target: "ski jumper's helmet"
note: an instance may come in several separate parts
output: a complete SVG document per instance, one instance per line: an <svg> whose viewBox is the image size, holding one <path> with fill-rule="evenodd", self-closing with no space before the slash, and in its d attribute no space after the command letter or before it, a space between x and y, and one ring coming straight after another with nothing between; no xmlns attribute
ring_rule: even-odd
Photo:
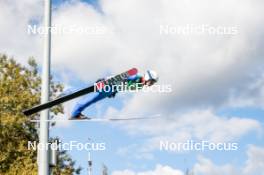
<svg viewBox="0 0 264 175"><path fill-rule="evenodd" d="M159 77L158 76L158 75L155 71L151 70L147 70L144 75L145 82L146 81L150 81L157 82Z"/></svg>

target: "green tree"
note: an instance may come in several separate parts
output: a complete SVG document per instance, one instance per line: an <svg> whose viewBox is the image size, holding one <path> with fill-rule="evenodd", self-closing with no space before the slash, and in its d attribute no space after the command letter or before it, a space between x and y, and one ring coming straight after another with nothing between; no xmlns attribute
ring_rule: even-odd
<svg viewBox="0 0 264 175"><path fill-rule="evenodd" d="M28 149L28 141L38 141L37 125L29 121L33 119L38 119L39 113L28 117L22 114L22 111L35 105L40 103L41 79L39 75L37 65L34 59L30 58L27 66L23 66L16 62L15 60L4 55L0 55L0 174L23 174L28 175L33 174L37 174L37 151L32 149ZM74 168L75 163L65 151L59 151L59 164L53 168L53 174L64 175L79 174L81 168ZM63 89L62 85L54 82L51 77L51 98L53 98L59 94ZM51 109L52 116L56 115L63 112L62 106L57 106Z"/></svg>

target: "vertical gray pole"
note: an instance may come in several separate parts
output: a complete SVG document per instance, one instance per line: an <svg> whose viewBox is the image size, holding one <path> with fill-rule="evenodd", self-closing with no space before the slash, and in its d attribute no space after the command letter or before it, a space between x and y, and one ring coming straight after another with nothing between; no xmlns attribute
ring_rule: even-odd
<svg viewBox="0 0 264 175"><path fill-rule="evenodd" d="M50 79L49 81L50 73L50 67L51 45L51 35L50 31L51 23L51 0L44 0L44 25L45 29L48 29L44 36L44 52L42 76L42 80L41 99L41 103L45 103L49 101L49 91L50 85L49 86ZM41 144L45 145L48 143L49 135L49 122L45 121L49 119L49 110L45 110L41 112L40 119L39 141ZM48 151L45 147L45 149L39 150L38 154L38 174L41 175L49 175L49 156Z"/></svg>

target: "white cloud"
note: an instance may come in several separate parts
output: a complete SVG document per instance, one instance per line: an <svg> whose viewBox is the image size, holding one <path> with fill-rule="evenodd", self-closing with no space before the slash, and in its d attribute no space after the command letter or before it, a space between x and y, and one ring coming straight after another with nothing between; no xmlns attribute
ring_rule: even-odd
<svg viewBox="0 0 264 175"><path fill-rule="evenodd" d="M252 145L250 145L247 151L247 161L245 162L245 166L240 167L236 167L231 163L227 163L222 165L218 165L209 159L202 156L198 156L197 162L195 163L193 167L189 172L190 174L197 175L252 175L263 175L264 173L263 171L264 167L264 148ZM182 170L175 169L171 167L167 166L157 165L155 169L155 170L146 171L142 172L135 172L131 170L117 171L113 171L112 175L160 175L172 175L170 174L177 175L182 175L184 174Z"/></svg>
<svg viewBox="0 0 264 175"><path fill-rule="evenodd" d="M261 43L257 36L262 35L261 30L261 23L262 19L258 16L261 12L257 4L262 2L256 0L253 6L248 6L249 0L241 4L234 1L205 1L199 2L191 1L187 2L179 1L157 1L149 3L146 1L116 1L111 2L107 1L103 1L102 5L105 12L111 16L111 20L119 27L122 32L120 36L125 41L122 45L130 50L134 50L133 54L137 54L140 50L144 50L144 54L142 54L140 60L136 58L132 61L142 63L144 68L148 67L153 67L161 74L161 82L169 82L173 84L173 93L166 95L144 95L140 94L135 97L128 106L132 106L133 111L142 110L142 105L147 112L154 109L172 112L173 110L188 106L202 106L207 105L212 106L221 104L226 100L233 91L240 91L244 84L250 82L249 72L257 67L257 65L261 60L262 51L258 51L260 55L256 55L256 49L260 47ZM157 28L160 23L167 23L175 25L196 24L200 24L231 25L238 26L239 34L236 36L210 36L206 35L198 36L159 36L155 33ZM237 13L233 13L232 4L236 4ZM256 12L256 16L252 22L251 14ZM250 37L254 41L252 46L248 41ZM244 9L245 10L253 13L243 13ZM134 9L137 9L137 14L134 13Z"/></svg>
<svg viewBox="0 0 264 175"><path fill-rule="evenodd" d="M208 109L209 110L202 110L187 112L180 115L161 116L165 118L149 120L132 121L118 124L118 126L127 132L135 136L145 137L144 141L118 148L116 152L119 156L124 157L131 160L136 159L152 160L156 158L155 152L157 151L165 153L179 154L192 153L194 154L199 152L199 150L188 150L179 146L177 149L169 149L161 148L161 143L176 144L182 144L191 141L201 143L204 141L217 144L219 143L227 145L236 144L239 150L243 147L240 143L240 139L250 134L255 135L261 135L263 131L261 123L253 119L241 118L233 116L231 117L217 116L212 110ZM113 113L109 116L115 116L112 108ZM210 148L205 148L206 152ZM122 114L125 116L126 112ZM129 153L133 152L133 154Z"/></svg>
<svg viewBox="0 0 264 175"><path fill-rule="evenodd" d="M160 75L160 83L171 83L173 87L173 93L164 95L138 94L127 104L134 110L141 110L143 105L146 111L156 109L161 112L169 112L184 108L210 106L214 107L226 103L229 99L243 96L248 85L254 83L259 74L255 74L257 69L263 65L263 39L263 13L262 9L263 1L259 0L241 2L237 0L212 1L204 0L200 2L192 1L177 1L160 0L155 2L148 0L102 0L100 3L103 13L96 11L92 6L77 0L61 3L53 12L53 24L68 26L76 25L82 27L91 27L102 26L110 30L114 29L114 32L101 35L82 35L78 34L60 35L53 35L52 44L53 48L52 53L53 70L70 70L85 81L94 81L110 72L117 73L132 67L137 67L143 70L148 68L155 69ZM42 1L27 0L22 2L18 1L1 1L1 25L0 34L1 38L0 45L1 51L18 57L22 61L29 56L37 56L40 61L42 57L41 36L34 36L26 34L27 24L33 20L40 21L43 12ZM205 24L225 26L234 26L238 28L238 34L233 36L187 35L160 35L160 24L168 24L178 26L189 24L200 25ZM234 13L234 4L236 8L236 13ZM251 100L256 105L257 101Z"/></svg>
<svg viewBox="0 0 264 175"><path fill-rule="evenodd" d="M174 142L185 142L192 139L195 140L203 140L215 142L222 142L239 141L240 138L251 132L262 133L262 128L261 124L257 120L235 117L236 116L231 117L217 116L212 110L209 109L205 110L199 110L188 112L181 114L176 114L168 116L161 116L161 119L157 119L140 121L131 122L123 124L119 126L128 131L129 133L137 135L144 135L150 137L144 146L149 145L153 145L147 150L158 149L159 147L160 140Z"/></svg>
<svg viewBox="0 0 264 175"><path fill-rule="evenodd" d="M210 160L206 158L202 157L200 157L199 156L198 161L195 165L193 169L194 174L199 175L224 175L222 174L229 175L239 175L239 174L235 167L234 168L231 164L221 165L223 166L216 165Z"/></svg>
<svg viewBox="0 0 264 175"><path fill-rule="evenodd" d="M157 165L155 169L155 170L152 171L138 172L137 173L129 170L120 171L116 171L111 174L114 175L183 175L184 173L182 171L174 169L168 166Z"/></svg>
<svg viewBox="0 0 264 175"><path fill-rule="evenodd" d="M244 174L253 175L264 175L264 148L255 146L254 145L250 145L248 150L247 153L248 159L246 163L245 168L243 170Z"/></svg>
<svg viewBox="0 0 264 175"><path fill-rule="evenodd" d="M198 175L212 175L212 174L216 175L220 175L224 174L229 175L263 175L264 173L263 171L264 167L264 148L253 145L250 145L247 151L247 160L245 164L246 165L240 168L236 167L235 167L231 164L219 165L215 165L212 161L208 159L203 157L199 157L197 162L194 166L193 171Z"/></svg>
<svg viewBox="0 0 264 175"><path fill-rule="evenodd" d="M20 63L25 63L28 57L34 56L40 59L42 51L42 44L40 36L28 35L27 30L28 24L33 21L37 21L41 19L42 11L42 1L38 0L22 0L24 1L16 0L9 0L5 1L0 1L0 39L1 37L0 44L0 52L5 53L16 58Z"/></svg>
<svg viewBox="0 0 264 175"><path fill-rule="evenodd" d="M252 106L256 106L256 105L262 108L263 110L264 104L263 98L264 96L264 73L260 71L259 71L255 81L251 84L249 84L241 91L244 93L237 94L233 96L231 96L228 102L228 105L234 107Z"/></svg>
<svg viewBox="0 0 264 175"><path fill-rule="evenodd" d="M129 145L126 147L122 147L117 150L117 154L123 157L125 157L132 160L136 159L153 160L154 156L150 152L146 150L147 148L142 147L140 144L136 143L135 144ZM130 153L133 152L133 154Z"/></svg>

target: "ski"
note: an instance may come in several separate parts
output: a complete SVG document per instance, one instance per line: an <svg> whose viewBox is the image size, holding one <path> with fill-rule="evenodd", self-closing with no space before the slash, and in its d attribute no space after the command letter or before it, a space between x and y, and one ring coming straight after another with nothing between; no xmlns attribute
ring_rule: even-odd
<svg viewBox="0 0 264 175"><path fill-rule="evenodd" d="M110 122L127 121L143 120L147 120L156 119L160 118L160 115L154 115L156 116L148 117L139 117L123 118L96 118L80 119L73 120L61 119L57 119L43 120L46 122ZM32 122L37 123L41 121L39 120L30 120L30 122Z"/></svg>
<svg viewBox="0 0 264 175"><path fill-rule="evenodd" d="M95 90L103 87L106 85L110 85L119 84L124 81L130 76L136 75L138 71L136 68L132 68L132 69L102 81L95 83L95 85L85 88L68 95L63 96L49 102L35 106L35 107L23 111L24 115L30 115L52 107L59 104L73 99L84 95L95 91Z"/></svg>

